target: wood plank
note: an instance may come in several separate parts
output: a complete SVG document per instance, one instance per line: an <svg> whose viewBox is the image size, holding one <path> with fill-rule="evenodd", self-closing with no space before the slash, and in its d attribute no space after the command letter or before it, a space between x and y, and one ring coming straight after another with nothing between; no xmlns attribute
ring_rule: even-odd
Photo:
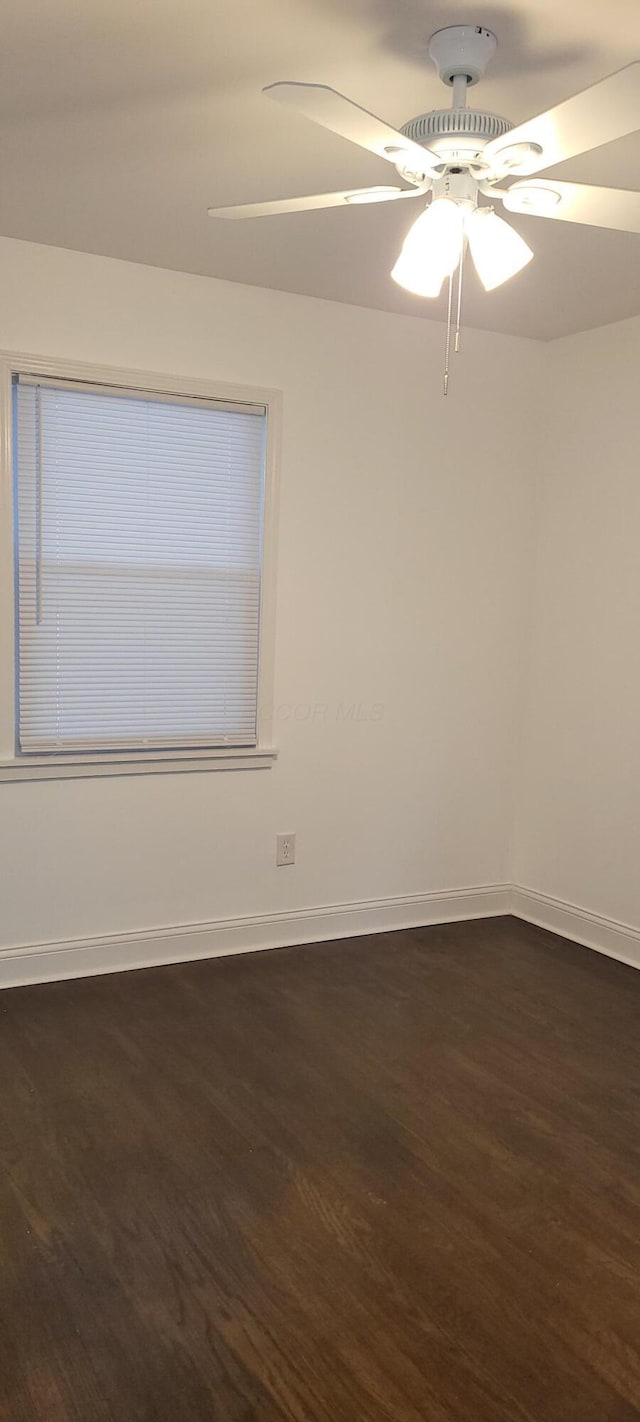
<svg viewBox="0 0 640 1422"><path fill-rule="evenodd" d="M640 1417L640 1095L639 974L513 919L493 919L16 990L0 994L0 1419L4 1422L442 1422L629 1422Z"/></svg>

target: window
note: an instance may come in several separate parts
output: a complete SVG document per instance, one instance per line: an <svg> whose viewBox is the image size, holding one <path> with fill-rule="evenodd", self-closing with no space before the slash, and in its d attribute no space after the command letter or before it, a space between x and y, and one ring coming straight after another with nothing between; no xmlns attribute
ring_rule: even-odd
<svg viewBox="0 0 640 1422"><path fill-rule="evenodd" d="M260 743L259 709L264 690L266 575L269 457L268 436L273 400L236 399L71 377L54 373L11 370L15 552L15 765L101 762L102 769L131 768L131 762L172 760L239 764L271 751Z"/></svg>

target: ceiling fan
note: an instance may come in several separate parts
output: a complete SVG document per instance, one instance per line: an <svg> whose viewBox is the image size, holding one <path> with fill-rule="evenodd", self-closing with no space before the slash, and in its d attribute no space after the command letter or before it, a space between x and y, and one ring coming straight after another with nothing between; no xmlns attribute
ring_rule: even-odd
<svg viewBox="0 0 640 1422"><path fill-rule="evenodd" d="M409 231L391 275L403 288L423 297L436 297L449 277L445 394L447 387L453 273L458 270L458 314L455 349L459 347L460 313L463 261L467 246L485 290L493 290L518 272L533 258L532 250L516 230L494 211L497 201L509 212L640 233L640 193L533 177L548 168L640 129L640 60L631 64L551 109L519 125L488 112L467 107L467 90L482 77L498 44L495 35L483 26L451 26L435 33L428 48L441 80L452 88L452 108L429 111L395 129L326 85L288 82L270 84L262 91L327 129L391 162L408 187L383 186L208 210L211 217L241 219L338 206L426 197L430 200Z"/></svg>

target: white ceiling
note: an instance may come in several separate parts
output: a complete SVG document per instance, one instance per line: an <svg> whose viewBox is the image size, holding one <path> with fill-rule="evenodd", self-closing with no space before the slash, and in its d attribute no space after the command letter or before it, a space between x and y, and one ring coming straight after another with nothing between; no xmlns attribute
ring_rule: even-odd
<svg viewBox="0 0 640 1422"><path fill-rule="evenodd" d="M427 109L449 105L450 93L441 86L427 55L428 38L434 30L453 23L483 23L499 37L498 54L470 101L519 122L640 56L640 0L503 0L503 4L420 0L84 0L9 0L3 7L0 52L0 230L1 234L378 308L443 319L443 305L401 294L388 275L403 236L419 209L410 203L344 208L235 224L207 219L207 206L395 181L391 166L261 97L261 86L282 79L326 82L396 125ZM467 324L546 339L640 313L640 237L544 220L511 218L535 249L535 261L502 290L485 295L470 275L465 300ZM556 169L568 179L640 189L640 134Z"/></svg>

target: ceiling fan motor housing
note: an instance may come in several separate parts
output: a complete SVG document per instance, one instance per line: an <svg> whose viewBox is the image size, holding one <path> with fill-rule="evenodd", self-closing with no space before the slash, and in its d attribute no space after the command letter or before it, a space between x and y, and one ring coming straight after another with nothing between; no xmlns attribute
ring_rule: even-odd
<svg viewBox="0 0 640 1422"><path fill-rule="evenodd" d="M443 165L469 167L480 172L489 166L482 157L484 147L491 140L507 134L513 127L512 122L489 112L464 108L452 108L432 111L414 118L402 126L402 134L441 157Z"/></svg>

